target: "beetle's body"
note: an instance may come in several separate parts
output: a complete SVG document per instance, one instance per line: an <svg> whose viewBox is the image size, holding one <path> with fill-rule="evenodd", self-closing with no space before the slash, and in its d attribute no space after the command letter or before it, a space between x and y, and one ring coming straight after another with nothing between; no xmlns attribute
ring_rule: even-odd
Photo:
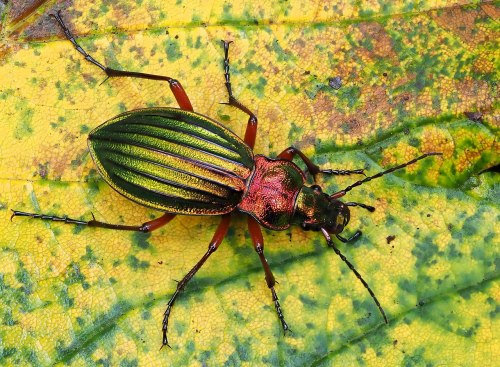
<svg viewBox="0 0 500 367"><path fill-rule="evenodd" d="M304 185L306 176L295 163L284 159L271 159L261 155L255 155L245 142L224 126L204 115L175 108L149 108L125 112L99 126L89 134L89 149L99 171L108 184L121 194L137 203L174 214L197 215L224 215L236 209L253 217L264 227L274 230L284 230L294 224L301 224L312 215L309 211L319 205L311 202L319 200L311 189Z"/></svg>
<svg viewBox="0 0 500 367"><path fill-rule="evenodd" d="M88 143L91 155L105 181L119 193L140 204L174 214L197 215L224 215L236 209L253 217L262 225L273 230L284 230L292 224L298 196L303 188L306 177L297 165L284 159L271 159L261 155L254 156L249 146L231 131L216 121L197 113L174 108L150 108L125 112L100 125L89 134Z"/></svg>
<svg viewBox="0 0 500 367"><path fill-rule="evenodd" d="M168 302L163 321L163 345L169 345L167 337L169 316L177 296L210 256L217 250L229 228L231 212L238 211L246 215L250 237L264 269L266 283L271 292L276 311L284 331L288 330L275 289L276 282L264 254L264 243L259 224L271 230L282 230L296 224L306 230L321 231L329 245L352 270L371 295L387 324L387 318L379 302L368 285L350 262L343 256L330 238L331 233L344 243L353 240L362 235L359 230L347 240L340 236L350 218L349 206L358 206L372 211L376 208L360 203L352 202L344 203L338 199L357 186L406 166L435 153L427 153L410 161L359 181L329 196L318 185L306 186L306 174L291 160L297 155L303 160L310 175L325 174L364 174L363 170L343 170L321 169L296 148L288 147L275 159L252 153L258 125L256 116L233 96L230 79L228 51L230 42L224 42L224 69L225 83L229 96L229 105L237 108L249 116L245 136L243 140L218 122L195 112L187 95L178 80L165 76L118 70L103 66L80 47L58 13L54 16L70 42L91 63L103 70L108 77L131 77L167 81L180 108L149 108L125 112L95 128L89 135L89 150L99 171L107 183L124 196L140 204L166 212L160 217L139 225L111 224L93 219L88 221L13 210L13 216L23 216L110 229L149 232L165 225L178 214L197 215L222 215L222 219L205 254L178 284L175 292Z"/></svg>

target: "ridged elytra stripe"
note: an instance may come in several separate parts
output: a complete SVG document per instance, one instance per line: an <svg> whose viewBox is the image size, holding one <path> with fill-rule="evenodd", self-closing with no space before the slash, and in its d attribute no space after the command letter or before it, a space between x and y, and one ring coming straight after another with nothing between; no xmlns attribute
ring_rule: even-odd
<svg viewBox="0 0 500 367"><path fill-rule="evenodd" d="M124 155L108 152L105 159L110 162L121 167L121 171L130 172L144 176L167 185L173 188L186 191L185 195L189 196L189 192L198 193L201 201L216 201L216 197L221 198L225 198L234 193L234 190L229 190L225 187L189 174L163 166L155 162L148 161L138 157L133 160L128 159ZM201 198L206 196L207 200Z"/></svg>
<svg viewBox="0 0 500 367"><path fill-rule="evenodd" d="M112 141L103 140L100 142L94 142L94 147L99 145L102 150L117 149L120 145L123 147L132 147L141 148L148 152L153 153L151 154L160 153L154 157L160 160L162 156L165 160L169 157L177 160L177 166L185 166L191 164L196 168L208 170L211 175L218 175L218 178L222 178L229 179L235 183L235 187L242 188L241 178L239 176L235 176L233 172L229 171L225 171L220 168L199 160L192 159L188 157L175 154L155 149L149 146L136 143L133 143L129 140L118 139L116 138ZM100 143L109 143L109 145L102 145L101 148Z"/></svg>
<svg viewBox="0 0 500 367"><path fill-rule="evenodd" d="M215 205L212 203L206 203L198 201L194 199L182 199L162 193L156 191L150 188L145 190L140 187L138 187L132 182L125 180L113 173L109 175L117 185L119 187L128 192L133 192L141 189L141 199L138 199L130 195L124 195L140 204L169 212L191 215L216 215L228 213L234 209L235 205L233 204ZM165 203L171 203L171 205L165 205ZM167 209L161 209L165 207Z"/></svg>
<svg viewBox="0 0 500 367"><path fill-rule="evenodd" d="M142 127L142 132L148 133L148 128L155 127L162 129L163 131L162 137L168 136L168 130L173 131L177 131L183 133L179 143L183 141L188 140L190 136L197 137L202 141L211 142L232 151L238 153L240 162L248 167L253 167L253 155L250 149L243 143L239 137L217 122L205 116L196 113L173 108L150 108L126 112L114 118L95 129L90 135L102 136L106 136L114 129L132 128L133 125L138 125Z"/></svg>
<svg viewBox="0 0 500 367"><path fill-rule="evenodd" d="M152 138L160 139L161 141L179 144L181 140L183 146L196 150L200 150L228 160L238 164L240 157L238 152L197 136L186 134L182 131L177 131L170 129L166 129L155 126L142 124L129 124L125 125L120 125L109 127L109 133L116 134L121 134L121 136L140 134Z"/></svg>
<svg viewBox="0 0 500 367"><path fill-rule="evenodd" d="M189 125L185 126L171 125L166 124L164 120L155 115L145 115L153 119L150 121L128 121L126 125L114 125L113 128L131 128L136 127L157 128L164 132L170 131L173 133L179 133L186 137L190 137L203 140L217 147L222 148L234 154L239 155L238 149L232 144L207 130L203 130L196 126ZM161 136L167 136L163 132Z"/></svg>
<svg viewBox="0 0 500 367"><path fill-rule="evenodd" d="M121 194L141 204L173 213L206 215L223 214L233 210L239 202L254 165L251 149L236 135L217 122L197 113L171 108L153 108L126 112L106 122L89 133L89 150L100 172L108 183Z"/></svg>
<svg viewBox="0 0 500 367"><path fill-rule="evenodd" d="M172 139L165 139L149 134L149 132L140 133L140 139L136 139L139 133L134 134L130 133L118 132L112 131L113 138L96 136L92 137L93 140L99 140L110 143L117 142L134 145L139 144L150 149L155 151L173 154L197 160L201 163L217 167L228 173L235 173L239 176L244 175L248 172L248 169L235 159L238 157L229 158L219 155L207 150L202 146L192 146L193 142L189 144L184 143L180 144L176 141Z"/></svg>
<svg viewBox="0 0 500 367"><path fill-rule="evenodd" d="M196 121L192 122L192 116L188 115L177 109L169 109L169 111L182 112L171 115L174 120L166 120L164 114L155 114L148 112L143 114L141 119L129 120L126 123L148 125L167 128L172 130L181 131L186 134L200 137L229 148L231 148L236 151L241 151L238 140L228 140L218 134L220 131L215 130L215 132L205 126L197 124ZM179 125L179 122L182 122L186 124ZM212 122L218 123L212 120Z"/></svg>
<svg viewBox="0 0 500 367"><path fill-rule="evenodd" d="M199 162L200 165L211 166L228 174L236 175L238 177L246 176L248 173L248 169L237 162L213 154L199 149L194 149L183 144L179 144L169 141L164 140L144 134L141 135L139 140L131 134L117 133L113 133L113 139L108 138L93 137L95 147L106 146L112 145L116 143L135 145L139 145L161 154L171 154L188 159Z"/></svg>
<svg viewBox="0 0 500 367"><path fill-rule="evenodd" d="M110 147L101 147L102 150L111 154L116 154L121 155L124 159L128 158L131 159L135 158L142 161L152 163L169 170L183 174L192 176L197 179L207 180L211 183L218 186L225 190L240 191L244 188L240 179L226 174L217 170L209 166L202 166L184 158L166 154L158 154L144 147L127 144L116 144Z"/></svg>
<svg viewBox="0 0 500 367"><path fill-rule="evenodd" d="M183 200L196 200L204 203L223 204L225 203L227 199L202 190L189 188L185 186L179 185L164 179L144 170L131 170L130 167L126 166L107 157L105 160L109 165L114 166L114 174L124 180L133 184L140 190L149 190L157 194L172 198Z"/></svg>

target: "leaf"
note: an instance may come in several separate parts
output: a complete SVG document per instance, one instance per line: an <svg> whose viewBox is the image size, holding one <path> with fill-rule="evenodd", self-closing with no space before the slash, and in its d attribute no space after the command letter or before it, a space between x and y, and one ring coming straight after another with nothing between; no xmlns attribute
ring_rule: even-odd
<svg viewBox="0 0 500 367"><path fill-rule="evenodd" d="M222 2L144 2L50 3L2 3L0 91L2 134L0 141L0 232L0 363L7 365L260 365L440 365L489 366L496 361L499 295L497 262L499 206L498 87L498 6L492 2L342 2L326 1ZM165 83L133 79L106 80L99 69L82 59L48 15L59 9L83 48L109 67L168 75L181 80L197 112L217 119L243 137L247 117L220 103L226 100L220 39L234 40L230 54L234 94L260 118L255 152L273 156L293 144L324 168L363 169L370 175L433 150L444 153L352 190L345 199L377 206L374 214L353 207L346 236L361 228L363 235L356 243L338 246L372 288L390 319L386 326L367 291L318 234L294 228L283 232L265 231L266 255L279 283L276 288L285 317L294 332L283 337L257 255L251 245L244 218L235 216L227 238L181 295L171 314L170 339L174 350L160 350L162 313L177 283L203 255L219 220L211 217L179 217L153 234L128 233L19 218L10 221L11 209L90 219L93 212L97 219L113 223L139 224L160 214L123 199L101 180L87 151L86 136L96 126L123 111L146 106L173 106L175 101ZM322 177L321 184L328 193L340 190L360 177Z"/></svg>

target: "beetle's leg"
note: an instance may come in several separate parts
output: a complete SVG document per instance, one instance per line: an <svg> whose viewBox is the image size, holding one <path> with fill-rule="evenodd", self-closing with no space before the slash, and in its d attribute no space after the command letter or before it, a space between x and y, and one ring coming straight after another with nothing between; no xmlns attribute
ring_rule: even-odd
<svg viewBox="0 0 500 367"><path fill-rule="evenodd" d="M128 225L112 224L98 221L94 218L89 221L85 221L69 218L43 214L29 213L20 211L12 210L13 213L11 219L16 216L20 216L66 223L68 224L85 225L92 227L109 228L107 229L124 230L146 232L151 232L169 223L175 216L174 214L167 213L153 220L146 222L141 225Z"/></svg>
<svg viewBox="0 0 500 367"><path fill-rule="evenodd" d="M298 155L306 165L308 170L314 177L319 174L347 175L354 174L364 174L364 169L348 170L340 170L326 169L322 169L314 163L298 149L292 146L286 149L278 155L278 159L279 158L287 160L292 161L296 154Z"/></svg>
<svg viewBox="0 0 500 367"><path fill-rule="evenodd" d="M258 123L257 118L247 107L242 104L233 96L231 84L230 80L229 63L228 53L229 49L229 44L233 41L226 41L222 40L224 47L224 65L225 85L229 95L229 99L227 103L222 103L235 107L249 115L249 119L248 121L244 139L245 143L253 149L255 143Z"/></svg>
<svg viewBox="0 0 500 367"><path fill-rule="evenodd" d="M276 283L274 276L266 259L264 255L264 245L262 233L259 225L256 220L249 216L247 220L248 220L248 227L251 238L255 249L258 254L263 267L265 272L265 278L268 288L271 290L273 302L284 332L290 330L288 325L285 321L277 295L274 287Z"/></svg>
<svg viewBox="0 0 500 367"><path fill-rule="evenodd" d="M176 290L170 299L167 305L167 308L164 314L163 325L162 330L163 332L162 347L166 345L170 347L167 336L168 330L168 323L171 310L176 299L179 294L183 290L186 285L203 265L210 255L215 252L224 238L228 230L230 223L230 214L225 214L222 218L211 241L205 254L196 264L184 277L180 282L178 282Z"/></svg>
<svg viewBox="0 0 500 367"><path fill-rule="evenodd" d="M187 95L180 82L175 79L165 76L136 72L118 70L106 67L100 63L87 53L76 41L73 35L62 19L60 10L57 13L52 15L57 21L64 32L67 39L72 43L76 50L84 56L86 60L95 65L104 71L108 78L115 77L130 77L163 81L167 81L174 96L181 109L186 110L193 111L193 108Z"/></svg>

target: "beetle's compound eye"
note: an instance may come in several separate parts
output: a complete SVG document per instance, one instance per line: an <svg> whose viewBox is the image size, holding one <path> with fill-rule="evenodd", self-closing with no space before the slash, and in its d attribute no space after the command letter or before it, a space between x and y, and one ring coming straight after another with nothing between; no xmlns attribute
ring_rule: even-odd
<svg viewBox="0 0 500 367"><path fill-rule="evenodd" d="M344 228L347 224L348 220L343 214L344 213L340 213L337 217L336 228L336 233L338 233L342 232Z"/></svg>

